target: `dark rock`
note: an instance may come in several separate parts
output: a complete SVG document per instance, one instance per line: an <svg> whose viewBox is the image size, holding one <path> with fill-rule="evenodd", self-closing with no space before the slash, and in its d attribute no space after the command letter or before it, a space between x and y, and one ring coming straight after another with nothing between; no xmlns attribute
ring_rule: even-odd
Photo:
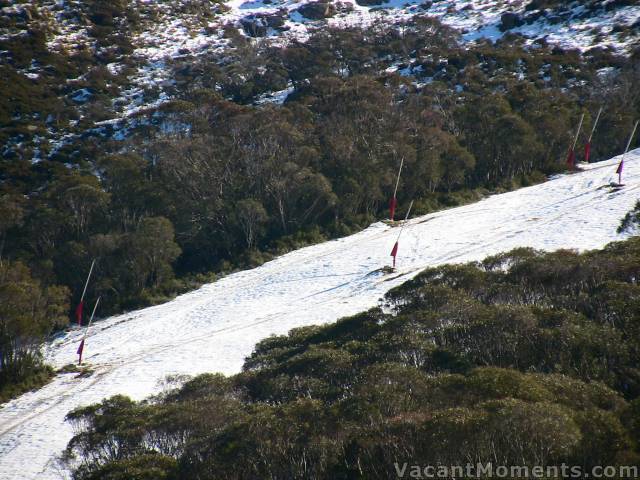
<svg viewBox="0 0 640 480"><path fill-rule="evenodd" d="M240 20L240 24L247 35L254 37L262 37L266 35L269 28L282 31L287 29L285 26L285 21L281 14L259 14L248 16Z"/></svg>
<svg viewBox="0 0 640 480"><path fill-rule="evenodd" d="M336 2L335 5L336 11L339 13L348 13L353 12L354 8L352 3L344 2Z"/></svg>
<svg viewBox="0 0 640 480"><path fill-rule="evenodd" d="M267 27L266 23L262 18L258 17L246 17L240 20L241 25L246 34L252 37L262 37L266 35L267 31Z"/></svg>
<svg viewBox="0 0 640 480"><path fill-rule="evenodd" d="M525 6L525 11L530 11L537 10L544 7L545 5L545 1L543 0L532 0L530 3Z"/></svg>
<svg viewBox="0 0 640 480"><path fill-rule="evenodd" d="M547 21L551 24L557 24L562 23L563 19L561 16L557 15L547 16Z"/></svg>
<svg viewBox="0 0 640 480"><path fill-rule="evenodd" d="M517 14L512 12L507 12L501 15L501 22L500 29L502 32L521 26L523 22L522 18Z"/></svg>
<svg viewBox="0 0 640 480"><path fill-rule="evenodd" d="M320 2L311 2L301 6L297 10L300 14L306 18L313 20L319 20L332 17L336 14L336 9L334 5L330 3L326 2L318 1Z"/></svg>
<svg viewBox="0 0 640 480"><path fill-rule="evenodd" d="M284 25L285 21L283 20L285 19L278 15L266 15L262 18L264 18L268 27L275 29L281 29Z"/></svg>
<svg viewBox="0 0 640 480"><path fill-rule="evenodd" d="M356 0L356 3L361 6L379 6L385 3L388 3L388 0Z"/></svg>
<svg viewBox="0 0 640 480"><path fill-rule="evenodd" d="M612 27L611 32L614 33L619 33L624 31L628 28L626 25L620 24L616 24Z"/></svg>
<svg viewBox="0 0 640 480"><path fill-rule="evenodd" d="M532 12L530 13L525 15L523 19L523 22L529 25L533 24L534 23L540 19L543 18L546 12L545 10L541 10L539 11Z"/></svg>
<svg viewBox="0 0 640 480"><path fill-rule="evenodd" d="M606 4L605 5L605 10L607 11L611 11L620 8L628 6L632 6L638 2L635 0L612 0L612 1Z"/></svg>

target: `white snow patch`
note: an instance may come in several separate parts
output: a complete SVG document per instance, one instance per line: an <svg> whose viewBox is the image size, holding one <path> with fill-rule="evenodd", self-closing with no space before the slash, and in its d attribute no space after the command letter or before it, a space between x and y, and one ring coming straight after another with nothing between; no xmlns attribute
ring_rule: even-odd
<svg viewBox="0 0 640 480"><path fill-rule="evenodd" d="M282 105L286 100L289 94L293 93L295 89L292 84L288 86L288 87L282 90L262 95L255 103L259 105L266 104L273 104Z"/></svg>
<svg viewBox="0 0 640 480"><path fill-rule="evenodd" d="M71 97L72 100L79 103L83 103L87 101L92 95L92 94L88 89L84 88L74 91Z"/></svg>

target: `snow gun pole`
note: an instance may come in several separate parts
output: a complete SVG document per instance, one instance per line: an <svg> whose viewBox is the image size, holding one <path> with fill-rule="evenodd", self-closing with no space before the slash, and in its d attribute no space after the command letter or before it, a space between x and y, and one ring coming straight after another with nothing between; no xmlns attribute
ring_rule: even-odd
<svg viewBox="0 0 640 480"><path fill-rule="evenodd" d="M567 156L567 164L570 169L573 169L575 165L575 147L582 125L584 118L584 112L581 117L577 131L573 139L573 143L570 145L569 150Z"/></svg>
<svg viewBox="0 0 640 480"><path fill-rule="evenodd" d="M78 356L79 354L78 365L82 364L82 358L85 341L88 331L91 325L101 297L98 297L95 304L88 324L84 331L82 339L77 351Z"/></svg>
<svg viewBox="0 0 640 480"><path fill-rule="evenodd" d="M408 220L409 215L412 208L413 203L413 199L410 203L409 207L405 216L405 218L402 226L401 227L397 240L399 240L402 233Z"/></svg>
<svg viewBox="0 0 640 480"><path fill-rule="evenodd" d="M626 147L619 165L617 171L619 178L619 182L617 183L621 184L621 177L624 164L624 159L629 150L630 147L633 139L635 135L638 125L640 121L636 121Z"/></svg>
<svg viewBox="0 0 640 480"><path fill-rule="evenodd" d="M590 161L591 145L593 136L599 121L601 114L603 110L603 107L600 107L599 109L589 137L585 146L585 163L589 163Z"/></svg>
<svg viewBox="0 0 640 480"><path fill-rule="evenodd" d="M624 154L626 156L630 148L631 144L636 132L638 125L640 122L640 121L636 121L632 132L627 144Z"/></svg>
<svg viewBox="0 0 640 480"><path fill-rule="evenodd" d="M402 169L403 167L404 158L402 156L401 161L401 162L397 176L396 184L395 185L393 197L396 198L400 178Z"/></svg>
<svg viewBox="0 0 640 480"><path fill-rule="evenodd" d="M403 167L404 157L402 157L396 180L393 196L390 202L390 221L394 221L395 209L397 205L397 192L402 169Z"/></svg>
<svg viewBox="0 0 640 480"><path fill-rule="evenodd" d="M407 222L413 203L413 201L411 201L405 217L405 220L402 225L396 241L393 247L391 253L392 258L393 256L393 268L395 268L397 252L398 252L399 244L399 240L402 233Z"/></svg>
<svg viewBox="0 0 640 480"><path fill-rule="evenodd" d="M76 317L78 325L81 325L82 322L83 306L84 299L88 286L96 260L93 258L91 265L85 284L80 301L76 309Z"/></svg>
<svg viewBox="0 0 640 480"><path fill-rule="evenodd" d="M601 114L603 110L603 107L600 107L597 114L596 118L589 137L588 142L591 143L592 139L598 124Z"/></svg>
<svg viewBox="0 0 640 480"><path fill-rule="evenodd" d="M578 139L583 123L585 115L586 114L582 113L577 131L575 135L574 141L573 143L572 150L576 151L575 150L575 149Z"/></svg>

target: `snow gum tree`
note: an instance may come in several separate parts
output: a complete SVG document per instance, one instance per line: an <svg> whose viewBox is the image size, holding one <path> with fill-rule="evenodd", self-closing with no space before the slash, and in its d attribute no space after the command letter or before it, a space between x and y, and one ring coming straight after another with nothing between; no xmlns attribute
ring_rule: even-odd
<svg viewBox="0 0 640 480"><path fill-rule="evenodd" d="M237 220L244 234L247 248L251 249L254 245L257 236L259 236L264 225L268 218L267 212L263 206L259 201L252 199L245 199L238 202L236 206L236 212Z"/></svg>
<svg viewBox="0 0 640 480"><path fill-rule="evenodd" d="M28 268L21 262L0 262L0 388L7 384L20 382L36 372L41 366L40 343L44 335L52 331L54 327L64 325L67 320L66 313L69 307L68 298L69 292L66 287L53 286L43 287L38 280L33 279Z"/></svg>
<svg viewBox="0 0 640 480"><path fill-rule="evenodd" d="M129 249L131 262L135 273L138 287L150 286L156 287L172 277L173 273L171 264L179 255L181 251L175 240L174 228L170 221L163 217L150 217L144 219L137 230L131 235Z"/></svg>

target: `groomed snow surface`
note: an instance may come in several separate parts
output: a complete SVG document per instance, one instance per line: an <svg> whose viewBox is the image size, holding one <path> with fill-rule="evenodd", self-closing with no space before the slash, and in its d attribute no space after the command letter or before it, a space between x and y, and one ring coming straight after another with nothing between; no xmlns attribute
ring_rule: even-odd
<svg viewBox="0 0 640 480"><path fill-rule="evenodd" d="M90 330L85 349L85 362L94 369L93 375L81 379L75 374L61 374L39 391L26 394L0 408L0 478L8 480L25 479L49 480L69 477L56 460L73 434L64 417L71 409L96 402L115 393L142 399L165 388L167 375L193 375L204 372L221 372L227 374L237 373L257 342L272 334L284 334L294 327L331 322L376 306L385 292L409 279L425 267L447 263L467 262L522 246L551 250L562 248L593 249L626 237L616 233L620 220L636 203L640 189L640 153L639 149L627 155L625 162L625 188L614 192L608 185L614 179L618 158L591 165L582 165L584 172L561 176L542 184L491 197L477 203L411 219L401 235L397 272L386 276L379 272L380 268L391 263L389 253L400 230L379 222L355 235L292 252L253 270L236 273L165 304L98 321ZM46 360L57 368L75 361L81 331L73 328L46 346Z"/></svg>

